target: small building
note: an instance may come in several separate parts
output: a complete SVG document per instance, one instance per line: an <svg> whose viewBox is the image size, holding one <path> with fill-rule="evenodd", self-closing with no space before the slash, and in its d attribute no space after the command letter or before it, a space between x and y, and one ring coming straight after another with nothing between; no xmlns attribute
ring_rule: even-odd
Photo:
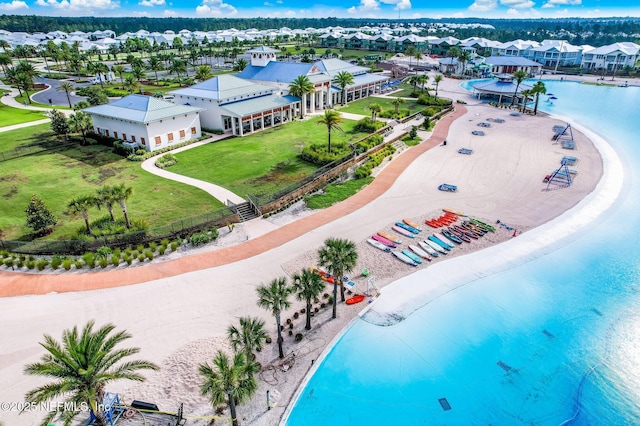
<svg viewBox="0 0 640 426"><path fill-rule="evenodd" d="M499 103L502 103L503 98L513 99L513 97L520 98L520 94L525 90L531 90L532 86L533 85L522 82L518 85L513 79L512 75L505 74L497 76L497 79L476 83L471 86L473 94L479 99L483 97L494 99Z"/></svg>
<svg viewBox="0 0 640 426"><path fill-rule="evenodd" d="M91 116L95 132L102 135L122 140L129 147L141 147L148 151L153 151L196 138L201 137L200 116L201 108L191 106L179 105L160 99L142 95L132 94L108 104L91 107L83 110Z"/></svg>
<svg viewBox="0 0 640 426"><path fill-rule="evenodd" d="M508 56L491 56L486 58L485 58L483 62L491 67L487 70L494 75L507 74L512 74L520 70L524 70L529 76L541 73L542 65L539 63L522 57Z"/></svg>

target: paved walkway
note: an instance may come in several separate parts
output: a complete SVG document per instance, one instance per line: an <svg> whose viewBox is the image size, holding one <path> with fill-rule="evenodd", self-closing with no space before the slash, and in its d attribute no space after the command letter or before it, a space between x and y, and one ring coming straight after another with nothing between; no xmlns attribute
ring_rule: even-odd
<svg viewBox="0 0 640 426"><path fill-rule="evenodd" d="M155 156L144 161L141 166L145 171L161 177L179 182L199 188L205 191L218 200L227 205L227 199L237 204L247 201L236 194L225 188L208 182L185 176L178 174L156 167L155 163L159 156ZM211 142L229 137L226 133L222 135L216 135L210 138L185 146L170 151L170 153L177 153L203 145Z"/></svg>
<svg viewBox="0 0 640 426"><path fill-rule="evenodd" d="M223 265L243 260L273 249L357 210L379 197L388 190L407 167L417 158L432 147L439 145L447 136L451 123L466 112L466 108L458 104L455 111L438 121L431 137L419 145L405 151L384 168L372 183L348 199L319 213L308 216L268 232L269 227L261 231L267 233L238 245L207 252L190 255L164 262L129 268L115 270L72 274L30 274L0 271L0 297L14 296L30 294L46 294L52 292L66 292L90 290L130 285L175 276L189 272Z"/></svg>

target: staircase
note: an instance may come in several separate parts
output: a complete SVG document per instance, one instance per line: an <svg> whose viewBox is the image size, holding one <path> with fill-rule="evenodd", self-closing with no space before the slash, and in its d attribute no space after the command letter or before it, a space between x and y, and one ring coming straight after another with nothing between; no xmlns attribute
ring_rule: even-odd
<svg viewBox="0 0 640 426"><path fill-rule="evenodd" d="M255 210L252 204L249 201L231 206L232 210L238 215L240 222L248 221L260 216Z"/></svg>

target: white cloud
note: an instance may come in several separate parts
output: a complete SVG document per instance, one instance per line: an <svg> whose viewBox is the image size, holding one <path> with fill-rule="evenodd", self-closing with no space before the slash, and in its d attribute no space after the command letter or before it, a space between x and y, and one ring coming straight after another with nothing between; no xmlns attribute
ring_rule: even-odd
<svg viewBox="0 0 640 426"><path fill-rule="evenodd" d="M455 13L450 17L455 18L464 18L465 16L466 15L462 12L457 12Z"/></svg>
<svg viewBox="0 0 640 426"><path fill-rule="evenodd" d="M148 7L161 6L165 5L165 0L140 0L138 4L142 6Z"/></svg>
<svg viewBox="0 0 640 426"><path fill-rule="evenodd" d="M279 4L283 4L283 0L277 0L276 3Z"/></svg>
<svg viewBox="0 0 640 426"><path fill-rule="evenodd" d="M233 5L227 4L222 0L203 0L203 4L197 7L196 8L196 15L199 16L226 17L237 15L238 11Z"/></svg>
<svg viewBox="0 0 640 426"><path fill-rule="evenodd" d="M133 17L151 17L151 14L147 11L135 11L131 13Z"/></svg>
<svg viewBox="0 0 640 426"><path fill-rule="evenodd" d="M518 10L514 8L511 8L507 10L506 15L512 17L516 17L521 15L519 11Z"/></svg>
<svg viewBox="0 0 640 426"><path fill-rule="evenodd" d="M40 6L50 7L58 9L77 10L81 10L87 12L93 9L114 9L120 6L118 0L45 0L37 0L36 4Z"/></svg>
<svg viewBox="0 0 640 426"><path fill-rule="evenodd" d="M0 3L0 10L7 11L13 11L21 9L28 9L28 5L23 1L13 0L15 1L13 1L9 3Z"/></svg>
<svg viewBox="0 0 640 426"><path fill-rule="evenodd" d="M580 5L582 4L582 0L549 0L541 7L544 8L552 8L556 6L571 6Z"/></svg>
<svg viewBox="0 0 640 426"><path fill-rule="evenodd" d="M411 1L409 0L380 0L380 3L392 5L396 5L395 6L394 10L401 10L410 9L411 7Z"/></svg>
<svg viewBox="0 0 640 426"><path fill-rule="evenodd" d="M360 0L360 4L357 6L353 6L347 9L348 13L354 14L355 13L361 13L379 10L379 4L378 0Z"/></svg>
<svg viewBox="0 0 640 426"><path fill-rule="evenodd" d="M531 8L536 5L533 1L529 0L500 0L500 4L514 9L522 9Z"/></svg>
<svg viewBox="0 0 640 426"><path fill-rule="evenodd" d="M176 17L178 16L177 12L169 10L164 10L163 14L161 15L164 17Z"/></svg>
<svg viewBox="0 0 640 426"><path fill-rule="evenodd" d="M497 5L497 0L475 0L474 2L468 9L475 12L485 12L493 10L497 8L498 4Z"/></svg>

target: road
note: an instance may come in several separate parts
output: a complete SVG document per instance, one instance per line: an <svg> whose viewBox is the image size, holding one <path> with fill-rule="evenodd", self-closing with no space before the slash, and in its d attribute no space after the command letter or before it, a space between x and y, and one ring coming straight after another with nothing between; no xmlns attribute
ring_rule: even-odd
<svg viewBox="0 0 640 426"><path fill-rule="evenodd" d="M43 83L49 85L50 87L31 96L33 101L46 105L69 106L66 94L64 91L59 92L57 89L60 84L70 80L58 80L45 78L41 78L35 83ZM86 97L78 96L71 94L70 96L72 105L79 101L86 100ZM78 87L86 86L86 84L79 85L75 83L72 83Z"/></svg>

